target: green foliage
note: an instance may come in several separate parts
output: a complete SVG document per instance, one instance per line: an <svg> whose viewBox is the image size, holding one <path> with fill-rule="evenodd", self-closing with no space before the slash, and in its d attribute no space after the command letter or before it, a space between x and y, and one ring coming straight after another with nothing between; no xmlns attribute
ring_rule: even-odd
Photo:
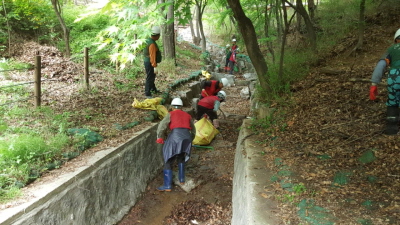
<svg viewBox="0 0 400 225"><path fill-rule="evenodd" d="M145 39L150 37L151 31L151 27L155 25L159 25L165 22L163 17L159 12L161 6L154 4L148 5L144 2L128 1L110 1L103 11L110 16L110 24L113 24L107 28L102 30L98 35L98 50L102 50L107 47L110 51L110 58L113 63L119 63L122 70L125 69L126 65L141 57L141 52L145 45Z"/></svg>
<svg viewBox="0 0 400 225"><path fill-rule="evenodd" d="M207 50L206 52L202 52L199 58L200 58L200 60L204 63L205 63L208 61L206 60L210 58L210 54Z"/></svg>
<svg viewBox="0 0 400 225"><path fill-rule="evenodd" d="M51 4L49 0L37 0L33 1L29 0L6 0L4 6L7 13L6 17L2 19L2 26L6 26L5 22L7 17L12 31L25 35L37 35L43 33L50 33L50 30L55 27L58 22Z"/></svg>
<svg viewBox="0 0 400 225"><path fill-rule="evenodd" d="M7 80L11 80L9 78L9 73L13 70L21 70L25 69L27 70L31 68L32 68L33 65L16 61L12 59L2 59L0 62L0 76L5 76L3 77Z"/></svg>
<svg viewBox="0 0 400 225"><path fill-rule="evenodd" d="M294 191L296 195L300 195L306 192L307 190L304 184L305 183L298 183L300 184L295 184L293 187L293 191Z"/></svg>
<svg viewBox="0 0 400 225"><path fill-rule="evenodd" d="M81 14L87 13L87 9L83 7L79 7L72 5L64 7L64 19L67 25L70 29L70 39L72 40L71 44L71 50L73 54L81 53L85 47L91 48L92 46L95 50L96 45L95 45L94 41L98 33L102 30L109 26L110 18L108 15L100 14L99 13L90 15L77 20ZM89 53L94 54L94 50Z"/></svg>
<svg viewBox="0 0 400 225"><path fill-rule="evenodd" d="M90 64L97 67L101 67L106 70L111 70L115 71L115 67L111 63L109 57L110 48L107 48L102 51L96 52L97 45L96 44L96 38L99 32L109 26L110 22L110 17L107 15L99 13L94 13L98 11L91 11L92 13L88 14L88 10L84 7L80 7L73 5L68 5L63 7L64 15L64 19L66 24L70 30L70 46L73 60L81 62L84 56L83 53L85 47L89 49ZM57 43L57 47L62 50L65 49L65 42L61 40Z"/></svg>
<svg viewBox="0 0 400 225"><path fill-rule="evenodd" d="M192 3L191 1L181 0L176 0L174 3L174 8L176 9L174 12L175 16L175 20L177 21L179 25L187 25L192 18L192 14L191 9Z"/></svg>
<svg viewBox="0 0 400 225"><path fill-rule="evenodd" d="M319 28L318 37L318 51L322 53L327 51L342 40L346 35L353 32L358 29L360 5L360 1L356 0L342 1L328 0L320 4L316 12L316 16L317 26ZM376 9L378 2L371 1L367 1L366 6L366 16L370 13L374 13Z"/></svg>
<svg viewBox="0 0 400 225"><path fill-rule="evenodd" d="M186 57L187 59L196 58L197 58L197 56L194 52L187 49L182 49L178 46L176 46L176 51L177 57Z"/></svg>
<svg viewBox="0 0 400 225"><path fill-rule="evenodd" d="M256 134L262 133L273 138L276 131L280 131L285 129L286 125L282 123L284 118L284 113L276 110L272 109L270 113L266 116L263 118L257 119L253 118L251 124L249 128Z"/></svg>
<svg viewBox="0 0 400 225"><path fill-rule="evenodd" d="M0 120L0 129L1 133L0 140L0 171L2 171L0 177L0 202L4 202L18 194L18 189L38 178L44 171L55 168L61 164L62 152L71 142L70 137L65 133L69 125L68 119L69 113L60 114L56 114L49 108L45 107L35 110L27 108L12 107L5 111L1 111L2 120Z"/></svg>
<svg viewBox="0 0 400 225"><path fill-rule="evenodd" d="M157 66L158 70L164 74L165 74L170 77L175 77L176 73L175 59L165 59L166 60L162 60L164 61Z"/></svg>

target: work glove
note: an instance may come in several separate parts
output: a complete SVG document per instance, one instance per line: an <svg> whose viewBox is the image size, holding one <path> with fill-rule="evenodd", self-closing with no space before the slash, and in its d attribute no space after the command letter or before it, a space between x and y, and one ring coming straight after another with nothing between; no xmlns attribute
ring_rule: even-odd
<svg viewBox="0 0 400 225"><path fill-rule="evenodd" d="M158 71L156 67L154 67L154 74L158 74Z"/></svg>
<svg viewBox="0 0 400 225"><path fill-rule="evenodd" d="M372 85L370 88L369 97L370 95L370 100L376 100L376 97L378 94L377 86L376 85Z"/></svg>
<svg viewBox="0 0 400 225"><path fill-rule="evenodd" d="M158 138L156 141L156 143L160 144L164 144L164 140L162 138Z"/></svg>

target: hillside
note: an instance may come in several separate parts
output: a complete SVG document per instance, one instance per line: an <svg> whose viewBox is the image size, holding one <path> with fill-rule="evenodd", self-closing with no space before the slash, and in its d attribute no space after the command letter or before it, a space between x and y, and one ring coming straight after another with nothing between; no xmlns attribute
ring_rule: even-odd
<svg viewBox="0 0 400 225"><path fill-rule="evenodd" d="M260 193L260 197L278 203L278 208L275 212L277 217L282 218L282 224L299 224L307 221L312 224L396 224L400 221L399 152L398 136L386 136L382 134L384 128L386 113L386 90L384 85L379 86L379 99L373 102L368 100L369 80L375 65L380 56L391 43L391 39L398 26L397 16L379 13L369 19L362 51L350 54L357 40L356 32L350 34L337 46L322 58L319 65L311 69L311 73L302 81L291 85L291 96L285 104L278 102L272 105L276 110L271 120L280 122L285 129L274 129L252 135L251 138L260 149L260 159L265 161L265 167L277 173L276 178L271 186L265 188L265 193ZM133 134L152 123L144 120L147 115L146 111L132 108L133 98L143 99L144 75L139 76L133 87L128 91L118 90L118 84L126 82L125 78L97 70L91 78L92 88L90 92L83 91L78 81L79 73L54 76L59 82L45 84L44 88L50 93L43 101L43 105L50 105L58 112L68 111L75 112L71 118L75 125L95 128L106 139L95 147L85 151L78 157L64 164L60 169L47 172L40 180L28 186L25 190L54 178L82 163L96 151L121 144ZM180 71L177 76L171 77L161 72L157 79L161 90L165 90L170 83L202 67L196 59L178 61ZM140 121L141 125L125 130L115 129L117 123L123 125L135 121ZM43 56L56 62L64 60L52 51ZM35 56L26 45L21 55L30 60ZM200 54L199 50L181 42L181 47ZM232 175L230 171L220 175L228 183ZM215 161L222 159L222 155L213 155ZM1 207L9 207L22 199ZM102 120L92 119L102 114ZM41 46L43 52L48 52L46 47ZM32 75L27 73L27 79ZM231 108L237 107L232 103Z"/></svg>

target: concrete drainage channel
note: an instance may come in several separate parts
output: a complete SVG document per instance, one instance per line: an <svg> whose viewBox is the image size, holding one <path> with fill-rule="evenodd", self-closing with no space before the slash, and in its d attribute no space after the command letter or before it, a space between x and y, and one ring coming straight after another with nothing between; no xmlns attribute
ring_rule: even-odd
<svg viewBox="0 0 400 225"><path fill-rule="evenodd" d="M0 225L32 225L76 224L80 225L91 224L117 224L136 202L144 191L149 181L155 177L163 164L161 146L154 143L158 124L154 124L140 132L125 143L115 148L106 149L95 153L88 163L72 172L61 176L50 184L45 184L38 187L28 193L33 197L28 202L9 208L4 209L0 211ZM267 184L270 175L262 166L254 157L260 150L256 149L247 138L252 132L247 129L250 119L245 119L240 132L236 148L234 167L232 206L233 211L232 224L238 225L247 224L277 224L269 213L273 207L266 200L258 195ZM195 81L188 84L188 91L178 92L188 107L195 102L194 97L200 93L200 81ZM234 81L233 77L227 76L231 83L240 86L249 86L250 81ZM225 74L216 74L215 79L221 78Z"/></svg>

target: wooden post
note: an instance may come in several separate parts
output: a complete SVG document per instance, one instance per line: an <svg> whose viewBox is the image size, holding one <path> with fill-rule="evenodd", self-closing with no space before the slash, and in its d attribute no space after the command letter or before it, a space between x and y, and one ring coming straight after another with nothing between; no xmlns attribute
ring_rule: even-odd
<svg viewBox="0 0 400 225"><path fill-rule="evenodd" d="M84 49L84 75L87 88L88 90L89 88L89 60L88 49L86 46Z"/></svg>
<svg viewBox="0 0 400 225"><path fill-rule="evenodd" d="M41 56L39 55L37 55L35 59L35 85L34 89L35 99L35 105L36 107L40 107L41 105Z"/></svg>

